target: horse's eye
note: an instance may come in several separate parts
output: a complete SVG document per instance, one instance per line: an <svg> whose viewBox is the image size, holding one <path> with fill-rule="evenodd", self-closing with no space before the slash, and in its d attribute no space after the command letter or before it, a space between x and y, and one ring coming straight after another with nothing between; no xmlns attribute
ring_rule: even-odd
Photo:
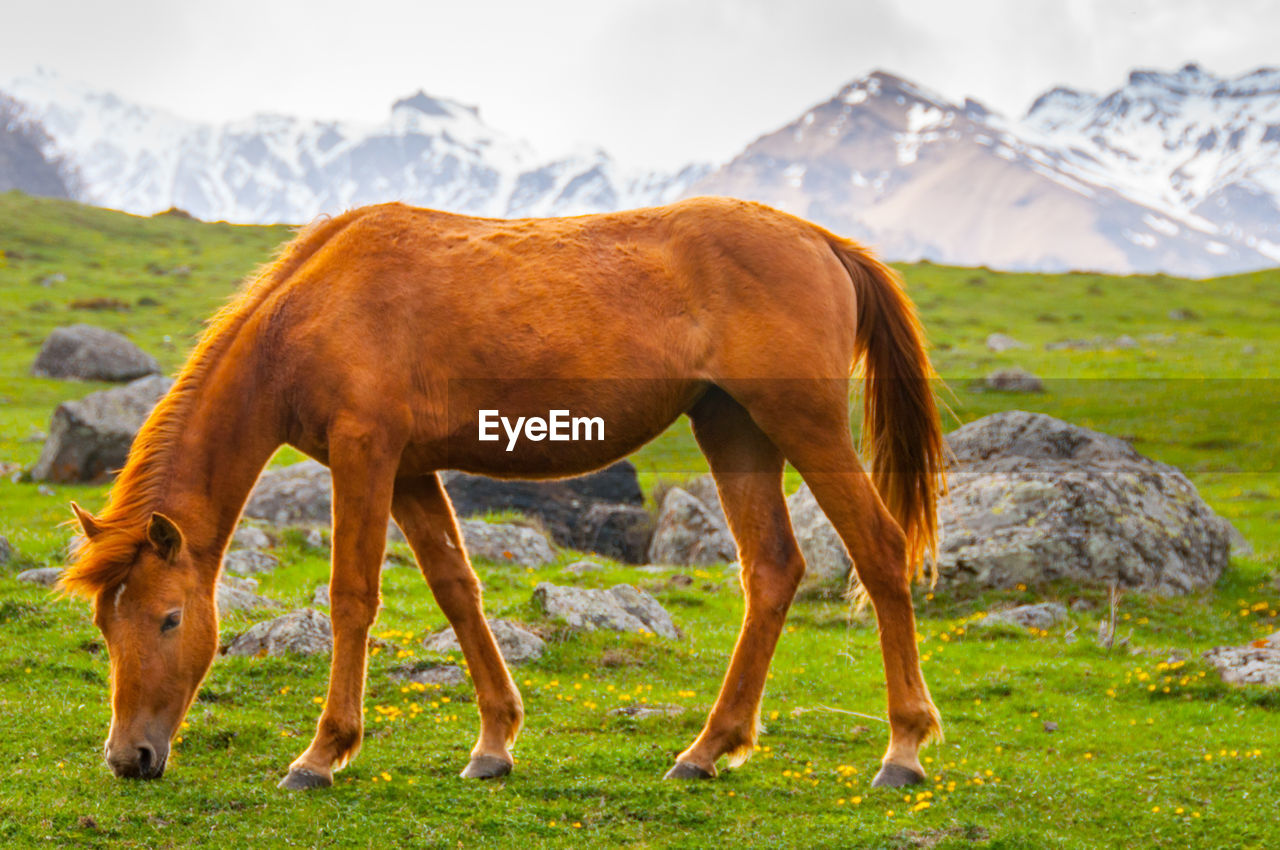
<svg viewBox="0 0 1280 850"><path fill-rule="evenodd" d="M174 611L167 615L162 625L161 630L163 632L169 631L177 627L181 621L181 611Z"/></svg>

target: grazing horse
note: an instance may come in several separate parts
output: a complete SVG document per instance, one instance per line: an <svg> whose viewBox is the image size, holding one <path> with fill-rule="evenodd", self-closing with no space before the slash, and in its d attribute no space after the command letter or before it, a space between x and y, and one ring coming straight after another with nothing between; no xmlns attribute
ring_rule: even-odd
<svg viewBox="0 0 1280 850"><path fill-rule="evenodd" d="M803 220L755 203L704 197L657 208L559 219L486 220L394 204L365 207L313 225L286 246L213 320L170 390L143 425L102 512L95 517L73 505L85 538L63 578L63 589L90 598L111 659L112 718L105 759L118 776L152 778L162 774L171 741L219 647L215 588L225 548L260 471L280 445L289 444L331 467L334 488L331 605L334 642L328 695L313 739L280 783L289 790L326 786L360 747L368 633L377 611L388 517L398 522L438 603L456 632L475 684L480 734L462 777L506 775L523 717L522 701L484 617L480 591L437 471L448 468L501 477L551 478L586 473L635 451L685 413L709 463L741 560L746 615L717 700L698 738L678 756L668 778L712 778L720 757L737 766L752 753L768 666L805 565L792 532L782 486L784 462L792 462L839 533L878 619L892 735L874 784L896 786L924 779L917 752L941 727L919 667L910 582L936 541L935 501L942 463L940 430L920 326L895 274L860 247ZM534 417L556 408L604 420L603 440L479 440L479 411ZM848 376L861 362L866 380L863 438L871 457L870 475L859 460L849 427Z"/></svg>

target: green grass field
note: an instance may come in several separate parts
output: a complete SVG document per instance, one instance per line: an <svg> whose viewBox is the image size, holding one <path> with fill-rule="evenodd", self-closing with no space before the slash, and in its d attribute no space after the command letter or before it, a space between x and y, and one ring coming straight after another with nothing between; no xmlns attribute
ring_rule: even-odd
<svg viewBox="0 0 1280 850"><path fill-rule="evenodd" d="M689 588L617 563L582 578L564 572L574 552L535 572L478 562L489 613L527 621L549 636L550 649L538 662L516 669L528 713L511 778L483 784L459 780L478 725L469 686L408 690L388 675L397 665L431 659L419 642L445 623L402 546L384 577L384 607L374 631L390 644L371 658L363 751L330 790L296 796L274 786L310 737L327 677L327 659L220 659L192 709L163 780L147 783L113 780L99 754L109 721L105 649L85 605L12 580L25 567L62 563L69 499L98 509L106 487L56 486L51 493L15 479L35 462L54 405L101 386L35 379L28 373L42 339L56 326L84 321L123 331L174 371L207 317L290 231L123 214L12 194L0 195L0 529L18 555L0 570L0 844L168 846L210 842L259 846L600 846L993 847L1273 847L1280 844L1274 800L1280 789L1280 691L1225 686L1199 656L1211 646L1246 642L1279 630L1280 452L1273 434L1280 345L1280 271L1201 282L1159 277L1009 274L920 264L902 269L929 332L952 427L1004 408L1034 409L1132 440L1141 452L1184 468L1213 507L1236 524L1255 548L1206 593L1176 598L1123 595L1119 618L1130 647L1105 651L1092 638L1107 607L1105 590L1055 586L1005 593L918 593L921 653L948 738L925 753L931 783L909 793L869 788L888 734L875 624L838 599L806 598L795 604L766 690L759 752L744 766L705 784L661 782L673 756L695 736L716 693L737 629L743 603L730 567L689 570ZM572 634L542 619L529 600L541 580L599 586L627 581L653 590L686 634L680 642L611 633ZM261 593L298 608L327 576L327 556L291 534L280 551L285 566L263 578ZM702 473L705 467L683 420L635 456L645 487ZM984 612L1039 599L1085 600L1069 623L1040 634L982 625ZM1048 392L1034 397L981 391L982 374L1018 364L1047 379ZM682 705L679 717L638 721L607 714L635 702ZM1045 351L1045 343L1125 335L1137 341L1133 348ZM997 330L1030 344L1029 350L992 354L983 341ZM224 640L253 622L235 614L223 623Z"/></svg>

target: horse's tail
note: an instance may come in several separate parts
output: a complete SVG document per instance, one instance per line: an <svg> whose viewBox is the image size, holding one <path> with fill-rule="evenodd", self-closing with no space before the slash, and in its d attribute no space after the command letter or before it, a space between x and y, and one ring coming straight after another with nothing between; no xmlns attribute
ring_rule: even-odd
<svg viewBox="0 0 1280 850"><path fill-rule="evenodd" d="M852 279L856 300L855 362L861 362L865 381L862 432L863 447L870 460L873 482L893 517L897 520L906 536L908 563L912 576L920 576L926 553L936 565L937 537L936 501L943 479L943 447L939 417L931 384L936 375L927 356L922 328L897 273L855 242L834 237L829 243Z"/></svg>

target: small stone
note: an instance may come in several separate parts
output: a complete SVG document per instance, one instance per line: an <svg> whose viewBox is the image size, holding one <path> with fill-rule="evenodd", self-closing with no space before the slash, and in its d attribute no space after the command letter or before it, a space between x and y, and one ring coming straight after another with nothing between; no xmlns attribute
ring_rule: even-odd
<svg viewBox="0 0 1280 850"><path fill-rule="evenodd" d="M984 380L985 386L991 390L1007 392L1036 393L1044 392L1044 386L1042 380L1035 375L1020 368L1010 368L996 371L988 374Z"/></svg>
<svg viewBox="0 0 1280 850"><path fill-rule="evenodd" d="M534 600L548 616L565 621L569 626L586 630L607 629L618 631L651 632L670 639L677 639L679 634L669 614L654 597L629 585L618 585L607 590L557 586L543 581L534 589Z"/></svg>
<svg viewBox="0 0 1280 850"><path fill-rule="evenodd" d="M1030 346L1012 337L1002 333L992 333L986 339L986 347L991 351L999 353L1011 350L1026 349Z"/></svg>
<svg viewBox="0 0 1280 850"><path fill-rule="evenodd" d="M580 560L572 563L564 568L566 572L577 575L600 571L603 568L598 564L588 560Z"/></svg>
<svg viewBox="0 0 1280 850"><path fill-rule="evenodd" d="M230 544L232 549L250 549L263 550L271 548L276 544L273 538L260 528L252 525L241 525L234 533Z"/></svg>
<svg viewBox="0 0 1280 850"><path fill-rule="evenodd" d="M312 604L319 607L330 607L331 603L330 588L328 584L321 584L315 588L312 597Z"/></svg>
<svg viewBox="0 0 1280 850"><path fill-rule="evenodd" d="M6 537L0 535L0 566L7 564L13 557L14 551L12 546Z"/></svg>
<svg viewBox="0 0 1280 850"><path fill-rule="evenodd" d="M51 587L55 585L60 577L62 572L61 568L55 567L45 567L30 569L17 574L16 580Z"/></svg>
<svg viewBox="0 0 1280 850"><path fill-rule="evenodd" d="M452 686L462 684L466 677L461 667L457 665L436 665L420 669L402 668L391 673L392 678L399 681L414 682L427 685Z"/></svg>
<svg viewBox="0 0 1280 850"><path fill-rule="evenodd" d="M238 582L232 577L228 576L223 578L216 587L216 604L220 618L233 612L277 609L281 606L273 600L259 595ZM227 579L234 583L228 583ZM256 581L253 588L256 589Z"/></svg>
<svg viewBox="0 0 1280 850"><path fill-rule="evenodd" d="M1025 605L991 614L982 621L986 625L1002 623L1028 628L1046 630L1066 619L1068 610L1059 603L1050 602Z"/></svg>
<svg viewBox="0 0 1280 850"><path fill-rule="evenodd" d="M623 716L638 720L654 717L675 717L685 712L684 707L673 704L659 704L655 705L641 704L631 704L613 709L606 713L610 716Z"/></svg>
<svg viewBox="0 0 1280 850"><path fill-rule="evenodd" d="M304 543L309 547L313 549L322 549L326 545L323 533L317 528L310 528L304 536Z"/></svg>
<svg viewBox="0 0 1280 850"><path fill-rule="evenodd" d="M306 655L327 653L332 650L333 634L329 618L322 613L311 609L303 609L253 626L233 641L226 649L224 654L254 657L263 655L280 656L290 654Z"/></svg>
<svg viewBox="0 0 1280 850"><path fill-rule="evenodd" d="M1241 647L1217 647L1204 654L1205 659L1217 669L1223 681L1232 684L1247 684L1280 685L1280 633L1276 633Z"/></svg>
<svg viewBox="0 0 1280 850"><path fill-rule="evenodd" d="M271 572L279 566L279 560L276 556L258 550L248 549L238 549L227 552L224 558L224 570L243 576Z"/></svg>
<svg viewBox="0 0 1280 850"><path fill-rule="evenodd" d="M545 643L540 637L519 625L503 619L495 619L487 621L502 655L508 664L518 664L540 658L545 650ZM424 647L429 651L444 654L462 651L452 626L443 631L424 640Z"/></svg>
<svg viewBox="0 0 1280 850"><path fill-rule="evenodd" d="M37 486L37 493L42 496L51 497L56 495L56 491L51 487L45 484L41 484Z"/></svg>
<svg viewBox="0 0 1280 850"><path fill-rule="evenodd" d="M1045 721L1043 724L1043 730L1047 733L1052 733L1058 731L1059 727L1058 723L1054 721Z"/></svg>
<svg viewBox="0 0 1280 850"><path fill-rule="evenodd" d="M534 529L519 525L500 523L488 523L476 520L464 520L459 523L467 553L473 557L480 557L499 563L512 563L528 567L542 566L555 560L555 553L546 537Z"/></svg>
<svg viewBox="0 0 1280 850"><path fill-rule="evenodd" d="M1094 603L1088 599L1082 597L1073 600L1070 606L1071 611L1079 613L1090 611L1096 607Z"/></svg>

